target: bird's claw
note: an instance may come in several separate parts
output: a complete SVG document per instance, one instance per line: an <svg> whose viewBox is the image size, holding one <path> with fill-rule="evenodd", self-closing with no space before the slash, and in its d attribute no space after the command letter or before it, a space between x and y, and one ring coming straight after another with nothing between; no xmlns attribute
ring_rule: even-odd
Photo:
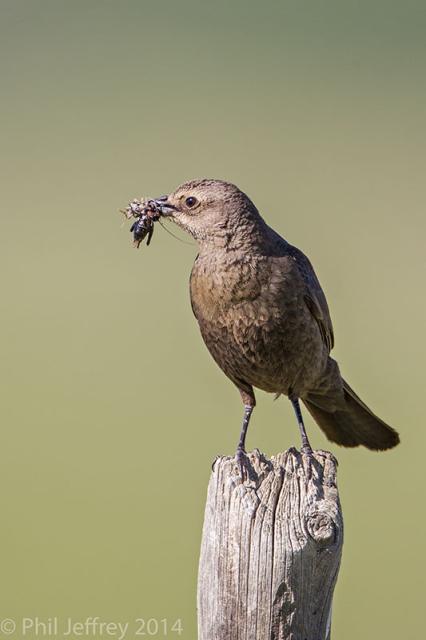
<svg viewBox="0 0 426 640"><path fill-rule="evenodd" d="M310 445L305 445L301 447L301 453L305 455L308 455L312 456L313 455L313 451Z"/></svg>
<svg viewBox="0 0 426 640"><path fill-rule="evenodd" d="M301 452L303 461L304 460L306 460L306 474L308 481L311 480L312 476L312 470L314 457L312 447L308 444L309 445L305 445L301 447Z"/></svg>
<svg viewBox="0 0 426 640"><path fill-rule="evenodd" d="M217 454L212 462L211 467L212 471L216 470L214 468L217 461L217 460L221 458L221 457L218 453L218 456Z"/></svg>
<svg viewBox="0 0 426 640"><path fill-rule="evenodd" d="M246 451L242 447L238 447L236 452L235 457L240 473L242 482L249 478L250 474L250 462L247 455Z"/></svg>

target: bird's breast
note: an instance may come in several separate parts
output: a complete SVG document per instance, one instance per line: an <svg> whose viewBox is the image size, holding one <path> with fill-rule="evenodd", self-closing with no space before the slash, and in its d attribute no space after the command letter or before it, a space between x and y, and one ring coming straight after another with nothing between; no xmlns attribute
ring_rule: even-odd
<svg viewBox="0 0 426 640"><path fill-rule="evenodd" d="M204 340L210 352L219 365L231 379L242 379L252 385L268 391L282 391L294 385L301 371L311 366L309 360L318 359L322 350L317 327L303 300L297 277L286 264L281 264L276 269L273 262L251 257L248 261L244 259L219 263L215 260L209 261L197 259L190 278L191 303Z"/></svg>
<svg viewBox="0 0 426 640"><path fill-rule="evenodd" d="M207 260L197 259L191 274L190 285L191 299L196 316L200 315L206 320L218 319L238 304L255 300L262 292L262 280L258 260L241 258L232 260L219 260L215 259Z"/></svg>

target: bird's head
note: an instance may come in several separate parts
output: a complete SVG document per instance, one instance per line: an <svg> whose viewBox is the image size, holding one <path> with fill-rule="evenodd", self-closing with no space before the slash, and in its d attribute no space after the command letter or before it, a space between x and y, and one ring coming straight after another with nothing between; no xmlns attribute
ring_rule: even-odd
<svg viewBox="0 0 426 640"><path fill-rule="evenodd" d="M263 222L256 208L249 198L236 186L225 181L210 179L201 179L185 182L169 195L156 199L155 202L161 212L161 216L166 216L189 233L201 244L226 244L242 235L247 235L254 225L258 225Z"/></svg>

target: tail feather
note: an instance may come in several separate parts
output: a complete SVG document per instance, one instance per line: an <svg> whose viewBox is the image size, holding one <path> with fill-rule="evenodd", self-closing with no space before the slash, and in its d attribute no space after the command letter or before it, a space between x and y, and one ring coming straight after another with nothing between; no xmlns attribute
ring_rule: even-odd
<svg viewBox="0 0 426 640"><path fill-rule="evenodd" d="M400 442L398 433L374 414L363 402L344 380L343 382L344 402L337 409L335 403L327 403L327 396L308 395L303 401L313 418L324 432L328 439L343 446L352 447L362 445L373 450L384 450L395 447ZM334 408L327 411L327 405Z"/></svg>

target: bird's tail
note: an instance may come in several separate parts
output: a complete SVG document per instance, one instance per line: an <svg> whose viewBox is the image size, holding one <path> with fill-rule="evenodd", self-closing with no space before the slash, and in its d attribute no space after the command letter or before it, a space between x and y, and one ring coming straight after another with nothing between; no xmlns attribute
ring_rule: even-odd
<svg viewBox="0 0 426 640"><path fill-rule="evenodd" d="M384 450L395 447L400 442L398 433L379 418L369 409L343 379L344 402L337 403L328 401L327 397L314 394L309 394L302 400L314 419L326 435L328 439L342 446L353 447L361 445L373 450Z"/></svg>

